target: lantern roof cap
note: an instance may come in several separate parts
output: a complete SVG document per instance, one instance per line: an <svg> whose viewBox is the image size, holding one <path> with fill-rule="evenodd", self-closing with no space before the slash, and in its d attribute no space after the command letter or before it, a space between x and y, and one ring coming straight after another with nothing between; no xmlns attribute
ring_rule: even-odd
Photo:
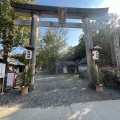
<svg viewBox="0 0 120 120"><path fill-rule="evenodd" d="M35 50L32 46L28 45L27 45L24 47L28 50Z"/></svg>
<svg viewBox="0 0 120 120"><path fill-rule="evenodd" d="M97 45L98 46L96 46L89 50L92 50L90 51L98 50L98 51L102 49L101 47Z"/></svg>

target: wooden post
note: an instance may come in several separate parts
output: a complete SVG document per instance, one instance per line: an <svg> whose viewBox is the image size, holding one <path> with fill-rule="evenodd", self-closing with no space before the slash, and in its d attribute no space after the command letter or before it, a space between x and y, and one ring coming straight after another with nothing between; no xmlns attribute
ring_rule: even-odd
<svg viewBox="0 0 120 120"><path fill-rule="evenodd" d="M97 65L95 64L95 60L93 58L93 66Z"/></svg>
<svg viewBox="0 0 120 120"><path fill-rule="evenodd" d="M30 66L30 60L28 60L28 69Z"/></svg>
<svg viewBox="0 0 120 120"><path fill-rule="evenodd" d="M2 86L1 95L5 94L4 93L4 79L3 77Z"/></svg>

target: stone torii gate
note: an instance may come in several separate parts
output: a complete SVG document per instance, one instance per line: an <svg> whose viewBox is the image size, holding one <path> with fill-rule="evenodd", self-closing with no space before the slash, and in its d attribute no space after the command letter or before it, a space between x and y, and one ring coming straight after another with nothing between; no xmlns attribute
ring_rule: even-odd
<svg viewBox="0 0 120 120"><path fill-rule="evenodd" d="M13 7L16 14L23 16L31 16L32 18L32 20L31 21L27 21L17 20L13 23L17 25L27 26L31 26L31 30L30 45L35 48L35 49L33 52L31 63L32 67L32 71L34 75L35 71L36 55L36 44L38 35L38 28L39 26L44 27L58 27L77 28L83 28L85 35L86 54L87 56L88 75L90 83L91 83L92 80L91 79L90 67L94 64L92 58L91 52L90 49L93 48L93 43L91 35L91 28L93 28L95 27L90 25L90 20L96 19L98 17L106 15L108 12L108 8L80 8L62 7L49 6L32 4L27 4L15 2L11 2L11 6ZM39 18L58 18L58 22L50 22L40 21ZM66 19L68 18L69 19L82 19L82 22L84 23L66 23ZM31 84L35 85L34 84L34 76L31 81Z"/></svg>

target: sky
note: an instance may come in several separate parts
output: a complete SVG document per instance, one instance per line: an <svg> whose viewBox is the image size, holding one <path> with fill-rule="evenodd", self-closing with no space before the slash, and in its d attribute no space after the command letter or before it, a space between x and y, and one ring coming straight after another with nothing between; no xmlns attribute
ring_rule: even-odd
<svg viewBox="0 0 120 120"><path fill-rule="evenodd" d="M69 7L85 8L100 8L109 7L109 13L116 13L120 15L120 0L37 0L36 3L37 4L43 5L54 6ZM83 33L83 30L82 29L70 28L68 29L67 27L68 32L67 39L68 37L67 42L69 46L74 46L78 44L78 40L79 36ZM21 53L24 51L19 48L16 49L12 52L15 53ZM40 27L40 32L43 34L45 34L46 28L44 27ZM43 22L43 20L46 21L56 21L56 19L41 19ZM75 21L71 21L74 22L81 22L78 20L73 20ZM70 21L68 20L68 22L72 22Z"/></svg>

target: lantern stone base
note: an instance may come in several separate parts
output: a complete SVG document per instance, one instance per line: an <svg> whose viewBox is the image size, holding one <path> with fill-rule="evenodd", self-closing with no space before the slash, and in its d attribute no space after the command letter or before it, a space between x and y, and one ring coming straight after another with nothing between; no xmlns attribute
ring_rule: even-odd
<svg viewBox="0 0 120 120"><path fill-rule="evenodd" d="M99 92L103 92L103 85L101 84L97 85L96 86L96 91Z"/></svg>
<svg viewBox="0 0 120 120"><path fill-rule="evenodd" d="M24 95L28 94L28 86L26 87L21 87L21 93L19 94Z"/></svg>

